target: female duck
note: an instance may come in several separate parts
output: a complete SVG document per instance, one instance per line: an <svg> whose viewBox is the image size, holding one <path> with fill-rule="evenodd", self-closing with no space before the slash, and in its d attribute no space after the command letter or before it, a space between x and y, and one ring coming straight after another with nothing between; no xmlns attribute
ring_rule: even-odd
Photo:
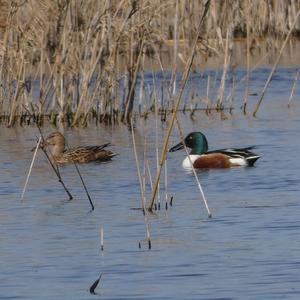
<svg viewBox="0 0 300 300"><path fill-rule="evenodd" d="M47 137L43 146L48 146L48 145L52 146L51 153L53 158L55 162L59 164L70 163L74 162L77 163L88 163L93 161L100 162L111 160L111 158L119 154L117 154L104 149L111 144L109 143L97 146L82 146L65 150L65 139L63 135L59 132L54 132Z"/></svg>
<svg viewBox="0 0 300 300"><path fill-rule="evenodd" d="M208 153L208 145L207 140L204 134L200 132L191 132L184 140L185 146L192 149L189 156L194 167L198 169L203 168L227 168L241 166L253 166L256 161L260 156L250 151L254 147L240 148L233 148L210 151ZM169 152L173 152L185 148L182 142L169 149ZM188 157L186 157L183 162L183 167L189 169L191 168L190 161Z"/></svg>

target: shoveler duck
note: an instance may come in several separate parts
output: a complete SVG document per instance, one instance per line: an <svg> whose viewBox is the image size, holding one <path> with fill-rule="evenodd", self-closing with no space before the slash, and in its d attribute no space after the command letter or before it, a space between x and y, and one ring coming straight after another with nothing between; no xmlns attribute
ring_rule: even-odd
<svg viewBox="0 0 300 300"><path fill-rule="evenodd" d="M59 131L51 133L47 138L41 147L47 147L48 145L52 146L51 153L52 157L55 162L59 164L72 163L72 162L79 163L99 162L108 161L113 157L119 154L104 149L110 145L110 142L102 145L92 146L82 146L74 148L69 149L65 149L65 138Z"/></svg>
<svg viewBox="0 0 300 300"><path fill-rule="evenodd" d="M189 155L194 168L198 169L207 168L227 168L241 166L253 166L256 161L260 156L250 151L255 147L239 148L232 148L216 150L212 151L208 151L208 143L206 138L204 134L200 132L193 132L189 134L184 140L185 146L192 149ZM183 142L181 142L169 149L169 152L174 152L183 148L184 148ZM191 167L190 161L188 157L186 157L182 164L184 168L190 169Z"/></svg>

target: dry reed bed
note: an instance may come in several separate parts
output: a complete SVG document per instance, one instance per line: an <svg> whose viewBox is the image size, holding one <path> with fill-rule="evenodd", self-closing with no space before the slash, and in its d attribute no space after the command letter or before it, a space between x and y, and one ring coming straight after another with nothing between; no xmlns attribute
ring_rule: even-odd
<svg viewBox="0 0 300 300"><path fill-rule="evenodd" d="M176 79L179 61L185 63L192 43L196 35L197 25L206 7L208 8L201 30L195 55L201 58L224 55L224 66L215 108L222 109L223 105L225 84L233 53L233 40L237 37L247 38L248 71L250 71L250 55L260 46L259 38L267 38L269 47L277 49L289 32L294 36L300 36L300 19L296 17L300 7L299 1L294 0L242 1L226 0L222 1L148 0L101 0L56 0L31 0L9 1L1 0L0 5L0 83L0 119L9 126L33 121L41 123L45 118L50 118L51 122L65 122L69 125L85 125L92 116L98 121L112 123L121 120L129 122L131 114L139 107L136 111L145 116L151 109L151 105L144 105L148 94L148 103L155 100L155 91L145 92L144 74L147 58L151 56L161 67L163 72L162 54L165 45L171 44L173 55L173 62L168 69L172 71L171 79L164 80L164 89L168 91L169 103L167 107L159 100L160 110L164 115L172 108L172 100L177 92ZM212 78L207 81L207 86L213 82ZM211 109L208 98L207 108ZM147 107L145 111L140 108Z"/></svg>

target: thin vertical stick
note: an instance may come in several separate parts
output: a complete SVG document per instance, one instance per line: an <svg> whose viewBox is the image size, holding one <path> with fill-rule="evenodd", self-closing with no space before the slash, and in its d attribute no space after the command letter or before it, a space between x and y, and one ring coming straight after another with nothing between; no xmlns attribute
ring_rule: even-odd
<svg viewBox="0 0 300 300"><path fill-rule="evenodd" d="M146 205L146 203L145 205L146 201L146 162L147 158L146 160L147 154L147 135L145 132L144 137L144 145L143 162L143 176L142 180L144 199L144 209Z"/></svg>
<svg viewBox="0 0 300 300"><path fill-rule="evenodd" d="M74 160L73 163L77 172L77 174L78 174L85 191L87 195L89 202L91 206L91 207L92 212L95 208L93 204L92 200L90 196L85 183L82 176L77 164ZM67 142L66 144L67 148L69 148Z"/></svg>
<svg viewBox="0 0 300 300"><path fill-rule="evenodd" d="M59 168L57 164L56 167L51 160L46 150L44 149L42 149L48 160L50 164L53 169L59 180L59 181L62 185L69 197L69 200L72 200L73 198L73 197L68 190L65 185L60 174Z"/></svg>
<svg viewBox="0 0 300 300"><path fill-rule="evenodd" d="M299 10L295 18L294 22L289 31L287 35L281 48L277 58L270 73L268 78L262 91L258 102L253 113L254 118L255 117L258 111L260 106L263 99L268 86L272 79L274 73L276 69L282 54L285 47L293 30L295 26L297 21L300 14L300 10Z"/></svg>
<svg viewBox="0 0 300 300"><path fill-rule="evenodd" d="M205 5L205 9L203 13L202 17L198 25L198 26L194 43L188 62L187 62L181 83L180 89L177 100L175 104L174 109L172 116L165 139L162 150L160 160L160 165L156 177L153 190L151 195L150 202L148 209L150 211L152 211L155 198L157 191L161 173L162 167L165 160L169 139L173 128L177 112L182 99L183 94L187 81L189 77L194 58L200 32L202 23L208 11L209 6L211 1L207 1Z"/></svg>
<svg viewBox="0 0 300 300"><path fill-rule="evenodd" d="M232 89L228 95L227 96L225 100L225 101L229 101L238 86L246 80L247 76L247 73L245 76L241 78L238 82L235 83L235 90ZM251 68L249 73L250 73L249 75L257 69L257 68L262 62L269 54L268 52L267 54L266 54L260 58L258 62Z"/></svg>
<svg viewBox="0 0 300 300"><path fill-rule="evenodd" d="M38 150L41 142L42 140L42 138L41 135L38 141L37 145L35 149L33 157L29 170L26 180L23 190L21 197L21 201L23 201L24 196L27 186L29 179L33 166L36 156Z"/></svg>
<svg viewBox="0 0 300 300"><path fill-rule="evenodd" d="M176 92L176 79L177 69L178 43L178 33L179 13L179 0L176 0L175 8L174 27L174 47L173 68L171 80L170 85L171 90L171 94L173 95L172 99L174 99Z"/></svg>
<svg viewBox="0 0 300 300"><path fill-rule="evenodd" d="M42 150L47 158L53 170L57 177L59 182L60 182L63 187L65 191L68 195L69 196L69 200L72 200L73 198L73 197L69 191L66 187L60 175L59 171L58 166L55 167L48 154L46 150L43 146L42 149ZM36 121L36 125L39 131L42 138L43 144L45 141L41 128L37 122ZM32 116L32 114L25 108L29 113L30 116Z"/></svg>
<svg viewBox="0 0 300 300"><path fill-rule="evenodd" d="M133 99L136 84L139 70L140 68L140 64L143 52L144 44L144 34L141 41L139 52L140 51L138 55L137 60L133 74L133 76L129 92L126 102L126 105L124 115L124 119L128 121L129 115L131 114L133 106L133 102L134 98Z"/></svg>
<svg viewBox="0 0 300 300"><path fill-rule="evenodd" d="M244 115L246 112L246 110L249 92L249 87L250 69L250 10L251 2L252 1L248 0L247 17L247 24L246 28L247 32L247 43L246 41L247 49L247 65L246 84L246 88L245 92L243 109Z"/></svg>
<svg viewBox="0 0 300 300"><path fill-rule="evenodd" d="M64 189L68 195L69 196L69 200L72 200L73 198L73 197L66 187L64 183L60 174L58 166L55 167L49 156L47 152L43 147L42 150L47 158L52 168L57 176L59 181L62 185Z"/></svg>
<svg viewBox="0 0 300 300"><path fill-rule="evenodd" d="M156 95L156 87L154 87L154 97L155 97L154 101L155 105L155 142L156 154L157 172L159 168L159 158L158 141L158 107L158 103ZM158 182L157 193L157 199L158 209L160 209L160 185Z"/></svg>
<svg viewBox="0 0 300 300"><path fill-rule="evenodd" d="M23 73L23 68L25 67L23 55L21 57L21 61L18 69L16 81L17 81L16 87L13 98L11 101L10 114L8 126L10 127L14 125L16 119L17 113L16 111L18 107L19 103L19 98L21 94L22 89L23 89L21 81L22 71Z"/></svg>
<svg viewBox="0 0 300 300"><path fill-rule="evenodd" d="M131 131L132 135L133 147L136 163L137 168L138 178L139 180L142 199L142 206L144 210L145 208L144 203L143 198L144 200L143 186L142 182L142 178L140 170L139 160L138 159L136 147L135 140L134 130L133 125L133 121L131 117Z"/></svg>
<svg viewBox="0 0 300 300"><path fill-rule="evenodd" d="M167 158L166 156L165 165L165 200L167 204L168 201L168 177L167 162Z"/></svg>
<svg viewBox="0 0 300 300"><path fill-rule="evenodd" d="M231 97L230 98L230 105L229 107L231 112L233 108L234 94L236 88L235 79L235 75L233 75L232 80L232 89L230 93Z"/></svg>
<svg viewBox="0 0 300 300"><path fill-rule="evenodd" d="M209 96L210 86L210 77L211 79L210 75L208 75L207 82L206 96L207 104L207 108L206 106L207 113L208 111L211 107L210 94Z"/></svg>
<svg viewBox="0 0 300 300"><path fill-rule="evenodd" d="M139 114L141 114L143 110L142 107L143 102L144 98L144 83L145 85L144 78L144 67L145 55L144 52L142 56L141 71L141 75L140 86L139 97L139 101L138 106Z"/></svg>
<svg viewBox="0 0 300 300"><path fill-rule="evenodd" d="M42 150L47 158L59 181L62 185L65 191L68 195L69 196L69 200L72 200L73 198L73 197L66 187L64 183L60 174L58 166L56 167L55 167L48 154L46 150L43 146ZM45 140L42 133L41 129L37 121L36 124L36 125L39 131L42 138L42 141L45 142ZM29 113L31 116L33 115L29 112Z"/></svg>
<svg viewBox="0 0 300 300"><path fill-rule="evenodd" d="M100 229L100 239L101 251L105 250L104 249L104 231L102 226Z"/></svg>
<svg viewBox="0 0 300 300"><path fill-rule="evenodd" d="M147 166L147 170L149 178L150 183L151 191L153 190L153 184L150 168L148 159L146 162Z"/></svg>
<svg viewBox="0 0 300 300"><path fill-rule="evenodd" d="M212 216L212 214L209 209L204 193L198 177L192 162L187 148L184 142L184 136L179 122L177 118L176 117L176 122L180 136L180 137L183 142L184 148L186 152L190 164L199 189L208 214L208 217L211 218Z"/></svg>
<svg viewBox="0 0 300 300"><path fill-rule="evenodd" d="M225 88L226 78L229 65L230 61L231 53L229 47L230 49L229 42L229 38L233 37L229 30L228 28L227 30L225 48L224 61L224 65L223 70L219 91L217 103L217 108L222 109L223 107L223 103Z"/></svg>
<svg viewBox="0 0 300 300"><path fill-rule="evenodd" d="M288 103L288 107L290 107L291 102L293 98L294 93L296 86L296 85L298 78L300 70L299 68L298 71L296 73L293 84L291 92Z"/></svg>
<svg viewBox="0 0 300 300"><path fill-rule="evenodd" d="M133 147L136 163L139 181L140 185L142 205L144 217L144 221L146 228L146 232L148 243L148 247L150 251L151 247L151 243L150 232L148 222L146 206L146 197L145 192L143 188L142 178L141 176L139 162L137 154L136 146L135 141L134 130L133 125L133 121L131 117L131 131L132 135Z"/></svg>
<svg viewBox="0 0 300 300"><path fill-rule="evenodd" d="M89 202L91 206L91 207L92 212L95 208L92 201L86 186L82 176L77 165L77 163L73 162L74 165L79 176L83 186L88 198Z"/></svg>

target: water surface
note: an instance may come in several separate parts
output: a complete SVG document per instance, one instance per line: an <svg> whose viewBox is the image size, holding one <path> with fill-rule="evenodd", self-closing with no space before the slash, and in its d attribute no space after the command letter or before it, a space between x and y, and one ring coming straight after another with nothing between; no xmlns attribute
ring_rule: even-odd
<svg viewBox="0 0 300 300"><path fill-rule="evenodd" d="M185 132L200 130L206 134L211 150L219 148L257 145L256 152L262 156L253 168L241 168L226 170L214 170L197 172L214 218L208 218L193 175L185 173L181 166L185 151L170 154L168 161L168 194L174 196L173 206L167 210L163 209L148 217L152 243L152 251L147 248L144 219L141 212L133 209L141 206L139 185L133 151L131 135L125 125L110 127L101 126L84 129L64 130L70 145L112 143L112 149L121 154L108 163L81 165L80 169L96 208L92 213L87 198L73 166L61 168L62 175L75 199L69 201L42 153L38 154L23 202L20 197L32 156L30 150L35 143L38 132L34 127L1 128L0 143L0 221L1 225L0 244L0 299L228 299L299 299L300 291L300 213L300 164L299 159L300 137L300 118L299 91L297 91L292 107L288 110L287 105L291 83L291 69L277 75L256 119L242 114L238 107L225 119L214 113L208 116L198 111L192 121L188 115L180 114L180 120ZM143 167L144 136L147 135L147 154L153 178L155 170L155 123L153 118L137 121L135 132L139 157ZM103 273L96 295L90 295L87 289ZM159 124L158 139L161 148L167 124ZM100 227L104 227L104 252L100 250ZM163 181L160 193L161 207L166 207ZM259 91L264 82L258 78L252 82ZM178 133L174 129L170 142L175 143L179 140ZM54 128L45 127L45 135ZM256 98L251 99L249 105L254 106ZM142 250L137 246L141 240Z"/></svg>

